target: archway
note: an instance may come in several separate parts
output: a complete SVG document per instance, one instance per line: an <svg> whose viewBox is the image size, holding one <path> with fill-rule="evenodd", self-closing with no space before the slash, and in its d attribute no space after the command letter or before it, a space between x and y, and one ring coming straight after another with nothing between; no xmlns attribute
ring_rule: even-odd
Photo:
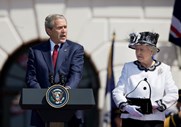
<svg viewBox="0 0 181 127"><path fill-rule="evenodd" d="M33 45L42 42L42 40L36 40L24 45L23 45L16 50L12 55L10 55L3 68L0 74L0 82L1 80L0 88L0 94L1 92L0 99L0 117L1 119L0 126L5 127L29 127L29 118L30 114L29 111L23 111L19 106L19 98L20 92L23 87L26 87L25 81L26 65L28 52L28 48ZM98 90L100 85L98 75L94 66L91 60L88 56L89 55L85 55L85 62L84 66L83 77L80 83L79 87L82 88L92 88L94 92L94 96L97 105L98 97ZM98 126L99 118L99 112L97 106L90 111L88 111L84 112L85 122L86 120L87 126L87 127Z"/></svg>

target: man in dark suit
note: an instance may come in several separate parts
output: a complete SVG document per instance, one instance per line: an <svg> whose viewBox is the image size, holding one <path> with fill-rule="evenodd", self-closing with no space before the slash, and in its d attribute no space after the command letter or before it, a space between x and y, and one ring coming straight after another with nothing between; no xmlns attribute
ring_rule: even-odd
<svg viewBox="0 0 181 127"><path fill-rule="evenodd" d="M45 28L46 32L50 38L50 39L46 41L34 46L29 49L29 53L27 65L26 82L28 87L31 88L47 88L54 84L59 83L61 79L60 79L63 75L66 80L64 84L67 89L73 89L77 87L82 77L83 66L84 62L84 48L80 44L67 40L67 22L66 18L62 15L56 14L51 14L53 15L48 15L45 20ZM45 125L41 119L36 111L33 111L32 114L31 121L31 125L33 125L37 127L44 127ZM59 57L56 57L56 53L57 55ZM76 121L75 119L72 121Z"/></svg>

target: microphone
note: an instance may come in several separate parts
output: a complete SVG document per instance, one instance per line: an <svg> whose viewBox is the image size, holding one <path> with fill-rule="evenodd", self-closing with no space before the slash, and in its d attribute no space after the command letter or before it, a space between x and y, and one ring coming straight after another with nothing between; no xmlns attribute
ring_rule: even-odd
<svg viewBox="0 0 181 127"><path fill-rule="evenodd" d="M59 74L60 81L60 85L66 86L65 85L66 81L67 80L65 75L61 74Z"/></svg>
<svg viewBox="0 0 181 127"><path fill-rule="evenodd" d="M54 82L54 78L53 74L50 73L49 76L49 81L51 84L52 85L56 84Z"/></svg>

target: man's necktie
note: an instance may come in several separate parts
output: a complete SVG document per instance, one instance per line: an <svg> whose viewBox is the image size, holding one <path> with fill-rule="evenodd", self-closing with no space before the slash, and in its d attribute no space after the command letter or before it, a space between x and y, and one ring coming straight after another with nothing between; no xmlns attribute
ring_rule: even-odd
<svg viewBox="0 0 181 127"><path fill-rule="evenodd" d="M54 48L53 54L52 57L54 68L55 70L56 66L56 63L58 55L58 51L59 45L55 45Z"/></svg>

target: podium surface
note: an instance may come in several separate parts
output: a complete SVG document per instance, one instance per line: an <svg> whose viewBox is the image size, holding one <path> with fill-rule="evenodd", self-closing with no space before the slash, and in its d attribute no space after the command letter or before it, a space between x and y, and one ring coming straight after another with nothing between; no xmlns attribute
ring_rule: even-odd
<svg viewBox="0 0 181 127"><path fill-rule="evenodd" d="M95 107L95 102L93 93L92 89L68 89L69 95L69 100L65 106L60 108L54 108L49 105L46 100L46 95L47 89L41 89L27 88L23 88L22 91L21 96L20 105L22 108L23 109L31 109L38 110L44 122L68 122L69 120L75 112L77 110L82 110L91 109L94 105Z"/></svg>

